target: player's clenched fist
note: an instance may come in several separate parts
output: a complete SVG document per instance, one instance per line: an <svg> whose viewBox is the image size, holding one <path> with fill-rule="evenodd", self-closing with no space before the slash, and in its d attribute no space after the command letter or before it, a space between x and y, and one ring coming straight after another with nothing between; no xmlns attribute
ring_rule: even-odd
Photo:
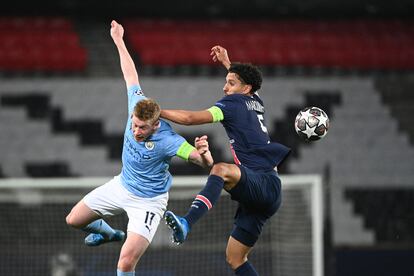
<svg viewBox="0 0 414 276"><path fill-rule="evenodd" d="M200 155L203 155L209 152L209 145L207 139L208 139L207 135L203 135L202 137L196 137L195 140L195 146L198 151Z"/></svg>
<svg viewBox="0 0 414 276"><path fill-rule="evenodd" d="M114 20L112 20L111 24L111 28L110 32L111 36L115 43L118 43L122 41L123 40L124 30L123 26Z"/></svg>

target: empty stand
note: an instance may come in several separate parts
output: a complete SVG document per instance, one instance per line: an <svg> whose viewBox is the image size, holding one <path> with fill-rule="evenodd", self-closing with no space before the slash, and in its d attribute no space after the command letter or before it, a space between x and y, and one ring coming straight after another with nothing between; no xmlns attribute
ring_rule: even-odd
<svg viewBox="0 0 414 276"><path fill-rule="evenodd" d="M78 81L58 79L40 82L36 85L36 81L18 81L22 86L12 84L0 93L1 116L5 124L10 123L3 130L2 147L4 151L3 157L10 162L5 168L9 174L19 176L65 176L72 175L86 176L115 174L119 172L122 145L126 119L126 91L124 82L118 79L114 80L101 80ZM182 162L177 158L174 158L171 173L191 175L207 173L204 169ZM216 134L210 133L209 138L213 153L218 161L224 159L221 147L216 145L215 138ZM195 136L200 136L206 132L192 133L187 130L180 132L192 144ZM24 135L26 131L30 133L31 143L26 145ZM12 155L17 150L22 151L26 157ZM17 137L12 141L8 138L11 133ZM41 90L32 90L37 86ZM69 150L72 146L76 150ZM26 129L20 126L27 125ZM166 91L164 87L160 92ZM51 141L46 143L41 141ZM16 88L20 86L21 90Z"/></svg>
<svg viewBox="0 0 414 276"><path fill-rule="evenodd" d="M36 162L34 163L26 163L25 166L25 171L27 175L27 176L32 177L72 177L77 176L71 172L68 164L64 162Z"/></svg>
<svg viewBox="0 0 414 276"><path fill-rule="evenodd" d="M373 229L364 229L364 217L353 217L353 202L345 199L343 195L346 189L361 187L379 188L392 186L399 187L412 186L414 157L414 150L410 145L406 134L398 130L397 122L390 115L389 109L384 105L375 89L373 78L345 78L331 83L329 80L308 82L306 90L319 90L323 87L332 87L335 92L341 94L341 105L333 108L331 112L331 127L326 138L320 142L315 143L308 147L300 148L300 158L289 163L291 171L296 173L300 172L307 173L316 172L323 173L325 167L330 167L332 211L334 240L336 244L372 244L375 240Z"/></svg>
<svg viewBox="0 0 414 276"><path fill-rule="evenodd" d="M131 19L125 21L128 40L140 57L144 65L168 66L181 65L214 65L209 56L210 47L219 44L227 48L233 61L247 61L257 64L271 66L317 67L338 68L349 70L357 69L366 70L375 70L414 69L414 27L414 22L410 20L281 20L230 21L170 20L137 20Z"/></svg>
<svg viewBox="0 0 414 276"><path fill-rule="evenodd" d="M45 29L53 31L69 31L73 30L73 24L69 19L61 17L31 17L27 16L23 17L9 16L11 17L0 17L0 30L3 31L18 32L22 30L44 31Z"/></svg>
<svg viewBox="0 0 414 276"><path fill-rule="evenodd" d="M54 72L76 72L84 70L87 64L87 53L80 43L78 34L74 30L73 24L69 19L58 17L2 17L0 20L0 34L2 38L0 45L0 71L13 72L31 72L35 71Z"/></svg>
<svg viewBox="0 0 414 276"><path fill-rule="evenodd" d="M318 173L323 174L328 168L330 172L330 184L329 189L335 244L372 244L375 240L375 230L364 227L364 216L354 214L354 201L344 196L345 191L365 187L376 190L385 187L412 187L414 176L414 151L407 134L399 129L398 124L391 115L390 108L384 105L373 77L332 77L289 77L265 78L260 94L265 103L267 126L272 137L293 147L294 152L284 165L285 171L296 174ZM114 150L111 156L107 144L121 140L126 120L126 89L123 79L50 79L28 80L5 80L0 83L0 96L7 104L1 105L0 114L2 129L0 133L1 165L4 176L28 176L27 166L35 164L46 165L51 163L67 165L67 173L82 176L108 176L118 173L121 165L119 159L120 153ZM142 77L140 81L146 94L159 102L162 108L172 108L198 110L208 108L223 96L224 77L217 78L163 77ZM326 110L331 120L331 127L326 137L319 142L307 144L299 140L294 131L292 116L307 105L316 105ZM175 130L190 140L195 136L206 134L210 136L216 160L232 161L225 132L219 124L195 126L180 126L172 123ZM88 132L71 131L55 132L50 121L41 118L51 114L57 107L60 111L59 124L65 128L74 127L73 123L85 121L99 123L85 128L100 131L102 142L93 135L89 143L82 144L82 135L89 136ZM206 173L174 158L171 167L173 173ZM28 93L36 104L29 105ZM33 106L43 110L33 111ZM115 146L120 150L120 142Z"/></svg>
<svg viewBox="0 0 414 276"><path fill-rule="evenodd" d="M414 191L412 188L398 189L391 187L380 189L355 188L346 190L346 197L354 203L355 212L363 216L364 220L364 224L375 232L376 241L379 243L384 242L392 242L400 244L405 244L414 242L414 236L413 232L414 226L414 212L412 203L414 199Z"/></svg>
<svg viewBox="0 0 414 276"><path fill-rule="evenodd" d="M413 91L414 81L414 77L410 75L401 76L385 77L376 79L376 88L380 93L382 100L385 104L389 106L392 115L398 120L399 128L409 134L411 144L414 145L414 125L411 120L411 116L414 110L414 95Z"/></svg>
<svg viewBox="0 0 414 276"><path fill-rule="evenodd" d="M231 21L221 20L146 20L128 19L123 22L126 29L126 39L139 65L172 68L179 66L217 66L211 60L210 49L213 45L220 44L227 48L233 61L245 61L268 67L318 68L339 69L347 71L358 70L414 70L414 21L410 20L287 20L235 20ZM108 25L84 21L78 21L76 29L72 20L62 17L0 17L2 39L0 46L0 71L9 72L84 72L89 69L88 74L103 75L110 75L118 63L108 31ZM88 67L91 58L92 67ZM176 73L176 69L168 72Z"/></svg>
<svg viewBox="0 0 414 276"><path fill-rule="evenodd" d="M102 124L99 120L87 119L72 121L65 120L60 107L54 107L50 105L50 97L45 93L33 92L35 93L31 93L20 95L5 95L0 98L2 106L24 107L28 115L28 119L44 119L45 121L50 123L52 131L56 133L76 133L79 137L80 143L84 145L102 145L109 141L113 142L117 145L122 145L122 135L116 138L121 141L115 141L114 136L107 139L106 135L103 133ZM121 149L119 148L117 153L121 154Z"/></svg>
<svg viewBox="0 0 414 276"><path fill-rule="evenodd" d="M0 113L0 118L2 127L2 131L0 135L0 141L2 152L2 166L5 172L16 177L31 176L37 177L56 176L65 176L88 175L92 176L117 174L120 165L118 161L111 161L108 157L107 151L102 147L82 147L76 134L70 133L63 135L53 133L50 122L46 120L31 120L24 108L17 108L2 106Z"/></svg>

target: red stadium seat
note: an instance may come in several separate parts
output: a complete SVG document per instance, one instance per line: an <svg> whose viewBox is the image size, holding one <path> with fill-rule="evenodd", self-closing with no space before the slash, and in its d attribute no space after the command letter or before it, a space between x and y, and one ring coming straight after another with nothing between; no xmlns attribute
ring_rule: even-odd
<svg viewBox="0 0 414 276"><path fill-rule="evenodd" d="M213 45L219 44L228 49L232 60L248 61L259 64L281 66L337 67L348 69L398 69L411 68L414 62L411 58L407 59L402 58L401 50L411 57L411 49L414 45L414 22L398 20L334 20L330 21L292 20L273 21L269 20L220 21L162 20L129 20L126 25L132 29L128 34L128 40L142 58L144 64L162 65L203 64L208 65L212 64L208 53Z"/></svg>
<svg viewBox="0 0 414 276"><path fill-rule="evenodd" d="M86 69L86 51L81 47L78 34L74 33L72 22L67 19L59 17L4 17L0 19L0 33L2 40L0 47L2 51L1 70L8 71L34 71L38 70L45 71L80 71Z"/></svg>

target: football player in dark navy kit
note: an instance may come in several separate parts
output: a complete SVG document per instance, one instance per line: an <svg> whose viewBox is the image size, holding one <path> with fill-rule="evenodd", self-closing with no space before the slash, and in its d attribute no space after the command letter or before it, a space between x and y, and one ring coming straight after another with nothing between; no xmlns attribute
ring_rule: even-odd
<svg viewBox="0 0 414 276"><path fill-rule="evenodd" d="M221 122L228 135L235 164L217 163L212 168L206 184L202 191L196 196L187 214L181 217L170 211L166 212L164 216L168 225L173 231L173 240L178 244L184 242L193 224L210 209L212 208L218 199L223 188L230 194L232 199L237 201L239 205L235 218L233 230L229 238L226 250L226 260L237 275L258 275L255 269L247 260L248 255L260 235L264 223L279 209L281 202L281 182L277 172L277 166L289 155L290 149L278 143L271 142L265 123L263 103L257 92L261 87L262 79L260 71L254 66L250 64L235 63L231 64L226 49L220 46L214 46L211 51L212 60L221 62L228 71L223 89L225 96L209 109L201 111L171 110L163 110L160 116L179 124L192 125Z"/></svg>

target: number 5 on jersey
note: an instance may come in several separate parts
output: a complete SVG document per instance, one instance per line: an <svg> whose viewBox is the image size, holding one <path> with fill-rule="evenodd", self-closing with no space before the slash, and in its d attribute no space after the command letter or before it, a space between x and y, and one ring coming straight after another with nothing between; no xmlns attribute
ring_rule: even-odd
<svg viewBox="0 0 414 276"><path fill-rule="evenodd" d="M263 115L259 114L257 114L258 119L262 130L263 132L268 133L267 127L264 124L264 119Z"/></svg>

